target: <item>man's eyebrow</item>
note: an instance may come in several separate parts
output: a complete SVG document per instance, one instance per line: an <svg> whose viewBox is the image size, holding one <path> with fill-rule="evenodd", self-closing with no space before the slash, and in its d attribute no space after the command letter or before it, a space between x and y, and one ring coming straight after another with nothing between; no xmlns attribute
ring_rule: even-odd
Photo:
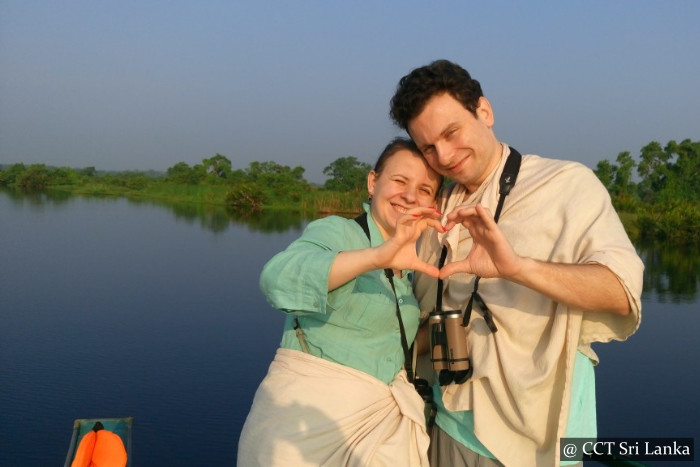
<svg viewBox="0 0 700 467"><path fill-rule="evenodd" d="M434 148L434 144L427 144L425 145L424 145L419 148L422 151L420 152L424 152L429 149Z"/></svg>
<svg viewBox="0 0 700 467"><path fill-rule="evenodd" d="M452 121L454 122L449 122L445 127L440 133L441 136L445 136L446 134L454 129L456 129L459 125L457 121Z"/></svg>
<svg viewBox="0 0 700 467"><path fill-rule="evenodd" d="M445 137L447 133L454 129L458 126L458 122L457 121L453 121L448 123L443 130L439 132L439 137ZM422 151L420 152L424 152L435 147L434 143L428 143L426 144L418 147Z"/></svg>

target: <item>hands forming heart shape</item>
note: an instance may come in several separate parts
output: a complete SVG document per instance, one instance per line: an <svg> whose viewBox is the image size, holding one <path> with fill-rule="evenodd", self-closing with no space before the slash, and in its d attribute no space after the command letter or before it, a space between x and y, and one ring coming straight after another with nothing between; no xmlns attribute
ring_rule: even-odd
<svg viewBox="0 0 700 467"><path fill-rule="evenodd" d="M411 209L399 219L395 235L389 239L380 247L382 251L379 261L385 258L387 266L396 269L410 269L424 273L433 277L443 279L457 273L465 273L474 274L485 278L514 276L521 268L522 258L516 255L507 239L496 223L490 211L479 204L460 206L446 216L445 226L440 223L441 213L433 208L424 207ZM415 245L422 232L428 228L433 228L439 232L446 232L460 224L468 229L473 239L473 245L465 259L445 264L440 270L434 265L422 261L417 255Z"/></svg>

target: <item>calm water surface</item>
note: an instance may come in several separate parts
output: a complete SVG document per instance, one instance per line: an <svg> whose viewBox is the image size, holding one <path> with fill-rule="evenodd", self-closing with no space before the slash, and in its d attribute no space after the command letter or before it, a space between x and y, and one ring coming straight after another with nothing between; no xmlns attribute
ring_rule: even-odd
<svg viewBox="0 0 700 467"><path fill-rule="evenodd" d="M257 387L279 342L283 316L268 306L258 289L258 279L263 263L299 235L306 222L295 216L274 215L247 221L234 219L222 212L113 200L39 196L27 197L0 191L0 466L63 465L75 418L134 416L133 457L134 466L184 466L235 465L238 435ZM699 263L696 253L640 249L648 268L642 329L625 343L598 344L595 348L602 360L597 369L599 436L700 437L697 396L700 386L696 360L700 354Z"/></svg>

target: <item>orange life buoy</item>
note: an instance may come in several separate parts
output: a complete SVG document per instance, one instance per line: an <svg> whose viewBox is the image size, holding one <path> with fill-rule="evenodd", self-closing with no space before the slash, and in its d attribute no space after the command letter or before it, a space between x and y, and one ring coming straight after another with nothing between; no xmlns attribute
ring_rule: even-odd
<svg viewBox="0 0 700 467"><path fill-rule="evenodd" d="M103 425L98 421L91 431L86 434L82 439L75 454L71 467L122 467L126 466L127 460L127 454L123 443L119 435L104 429Z"/></svg>

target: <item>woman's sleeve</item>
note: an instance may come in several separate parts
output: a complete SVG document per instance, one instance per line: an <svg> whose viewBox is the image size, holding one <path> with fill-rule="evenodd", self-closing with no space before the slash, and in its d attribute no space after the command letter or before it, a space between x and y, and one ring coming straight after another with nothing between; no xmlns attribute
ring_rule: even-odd
<svg viewBox="0 0 700 467"><path fill-rule="evenodd" d="M260 279L260 287L268 302L274 307L285 312L301 312L326 313L326 305L328 298L328 279L331 266L336 256L340 251L353 248L349 243L347 227L348 220L338 217L332 216L309 223L301 237L290 244L287 249L277 254L264 266Z"/></svg>

